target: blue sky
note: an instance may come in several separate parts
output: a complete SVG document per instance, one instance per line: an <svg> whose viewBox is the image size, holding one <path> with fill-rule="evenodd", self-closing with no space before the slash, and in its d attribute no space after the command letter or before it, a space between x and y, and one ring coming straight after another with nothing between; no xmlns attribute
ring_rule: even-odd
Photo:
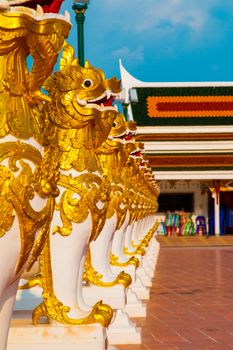
<svg viewBox="0 0 233 350"><path fill-rule="evenodd" d="M86 58L94 65L103 69L108 77L115 75L119 76L119 58L123 59L123 64L129 72L137 78L144 81L233 81L233 0L90 0L90 4L86 14L85 31L85 42ZM76 47L76 25L71 0L65 0L62 9L67 9L72 17L73 28L71 32L69 42Z"/></svg>

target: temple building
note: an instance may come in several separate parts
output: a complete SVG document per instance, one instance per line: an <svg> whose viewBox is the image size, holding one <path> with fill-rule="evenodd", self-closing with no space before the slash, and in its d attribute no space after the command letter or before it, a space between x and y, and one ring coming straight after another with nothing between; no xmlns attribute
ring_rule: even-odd
<svg viewBox="0 0 233 350"><path fill-rule="evenodd" d="M211 235L233 234L233 82L158 83L143 82L133 77L123 66L120 61L120 69L123 92L122 96L124 112L128 118L137 122L138 131L137 139L144 142L146 156L160 185L161 192L159 200L159 208L158 219L163 221L166 211L176 212L181 210L192 213L194 224L197 217L204 216L207 226L207 231Z"/></svg>

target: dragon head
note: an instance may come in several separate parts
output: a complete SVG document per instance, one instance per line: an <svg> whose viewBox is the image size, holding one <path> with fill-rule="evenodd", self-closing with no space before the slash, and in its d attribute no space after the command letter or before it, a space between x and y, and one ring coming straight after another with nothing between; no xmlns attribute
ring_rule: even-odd
<svg viewBox="0 0 233 350"><path fill-rule="evenodd" d="M126 121L124 115L122 114L118 114L113 123L112 128L109 135L109 139L119 139L123 142L131 141L133 136L136 132L136 123L133 121Z"/></svg>
<svg viewBox="0 0 233 350"><path fill-rule="evenodd" d="M114 120L109 136L109 139L118 139L123 141L125 138L127 134L127 124L123 115L122 114L118 114Z"/></svg>
<svg viewBox="0 0 233 350"><path fill-rule="evenodd" d="M120 82L116 78L106 79L102 70L94 68L87 61L84 68L80 66L78 59L74 58L74 50L71 45L65 44L60 62L60 71L54 73L54 75L48 78L43 87L47 90L52 101L50 108L54 110L50 117L53 123L62 129L74 129L89 128L88 135L89 140L85 141L89 143L92 138L94 148L99 147L103 141L107 138L112 126L113 121L118 113L117 107L112 105L114 100L120 94Z"/></svg>
<svg viewBox="0 0 233 350"><path fill-rule="evenodd" d="M45 106L45 115L44 119L47 120L47 130L46 135L47 139L59 148L63 154L64 161L60 161L62 168L66 169L73 167L77 170L88 169L92 171L98 168L98 163L96 151L107 138L112 126L113 121L118 113L116 106L112 105L115 97L120 93L120 82L116 78L106 79L102 70L94 68L87 61L84 68L80 66L78 59L74 58L74 49L69 45L65 43L60 63L60 71L56 72L46 80L43 86L45 90L49 92L50 101Z"/></svg>

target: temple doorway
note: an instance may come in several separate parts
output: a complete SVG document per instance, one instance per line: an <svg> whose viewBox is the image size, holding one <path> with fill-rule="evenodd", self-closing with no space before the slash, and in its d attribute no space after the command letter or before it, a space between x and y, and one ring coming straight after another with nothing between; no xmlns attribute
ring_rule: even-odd
<svg viewBox="0 0 233 350"><path fill-rule="evenodd" d="M233 233L233 193L232 191L228 191L226 192L220 192L219 194L220 206L220 235L225 235L229 234L232 235ZM210 192L209 197L209 235L214 235L215 233L215 216L214 212L215 208L214 203L214 198L213 200L212 195Z"/></svg>
<svg viewBox="0 0 233 350"><path fill-rule="evenodd" d="M229 234L233 234L233 192L220 192L220 234L225 235Z"/></svg>

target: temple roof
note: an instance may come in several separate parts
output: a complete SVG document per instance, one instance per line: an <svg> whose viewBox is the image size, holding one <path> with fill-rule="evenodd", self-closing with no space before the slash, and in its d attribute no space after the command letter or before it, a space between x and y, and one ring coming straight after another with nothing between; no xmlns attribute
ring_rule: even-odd
<svg viewBox="0 0 233 350"><path fill-rule="evenodd" d="M120 61L120 68L123 91L123 98L125 103L130 103L130 110L129 108L130 119L134 119L139 126L167 126L208 125L233 125L233 82L179 82L167 83L143 82L133 77L123 66Z"/></svg>
<svg viewBox="0 0 233 350"><path fill-rule="evenodd" d="M145 147L144 152L158 180L169 179L232 179L233 173L233 82L173 82L169 83L155 82L143 82L133 77L123 66L120 61L120 68L123 92L122 97L123 102L128 106L129 119L134 119L137 123L137 140L144 142Z"/></svg>

